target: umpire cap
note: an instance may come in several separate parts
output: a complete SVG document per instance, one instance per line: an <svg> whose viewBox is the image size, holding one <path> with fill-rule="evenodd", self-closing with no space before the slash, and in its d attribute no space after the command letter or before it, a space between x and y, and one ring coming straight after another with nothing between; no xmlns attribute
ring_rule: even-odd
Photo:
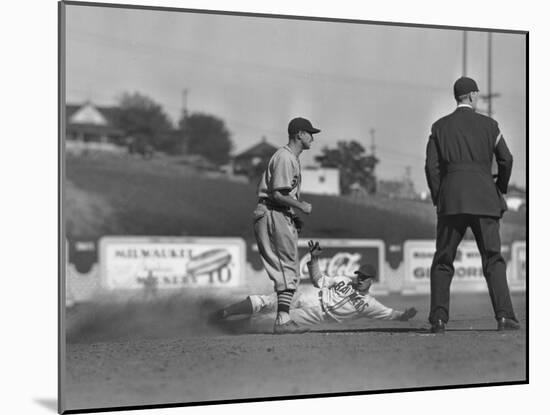
<svg viewBox="0 0 550 415"><path fill-rule="evenodd" d="M375 269L372 265L368 264L365 264L361 266L360 267L355 273L360 279L375 278L377 274Z"/></svg>
<svg viewBox="0 0 550 415"><path fill-rule="evenodd" d="M321 130L313 127L311 122L304 118L298 117L293 119L289 122L288 129L288 134L290 135L298 133L300 131L304 131L308 132L312 134L319 133Z"/></svg>
<svg viewBox="0 0 550 415"><path fill-rule="evenodd" d="M454 89L454 97L457 98L461 96L465 95L471 92L477 92L479 91L478 87L476 83L472 78L466 77L460 77L454 84L453 91Z"/></svg>

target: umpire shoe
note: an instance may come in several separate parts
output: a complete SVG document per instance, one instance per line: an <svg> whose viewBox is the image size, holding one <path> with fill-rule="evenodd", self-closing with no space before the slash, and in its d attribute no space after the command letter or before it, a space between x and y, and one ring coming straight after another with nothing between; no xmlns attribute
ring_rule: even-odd
<svg viewBox="0 0 550 415"><path fill-rule="evenodd" d="M507 318L504 317L497 319L497 331L518 330L520 329L520 325L517 321Z"/></svg>
<svg viewBox="0 0 550 415"><path fill-rule="evenodd" d="M301 327L295 322L293 320L289 320L288 322L281 324L276 324L274 325L273 334L299 334L304 333L309 331L309 328Z"/></svg>
<svg viewBox="0 0 550 415"><path fill-rule="evenodd" d="M431 333L444 333L446 328L445 325L445 323L441 320L440 319L431 325L431 330L430 328Z"/></svg>

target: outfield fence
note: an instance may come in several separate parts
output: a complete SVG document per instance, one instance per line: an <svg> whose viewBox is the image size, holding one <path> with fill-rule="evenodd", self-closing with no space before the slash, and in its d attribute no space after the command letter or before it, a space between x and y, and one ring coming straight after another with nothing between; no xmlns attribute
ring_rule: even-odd
<svg viewBox="0 0 550 415"><path fill-rule="evenodd" d="M187 295L215 293L248 292L261 293L270 291L272 286L264 271L256 268L247 260L246 242L240 238L140 237L106 236L100 239L98 261L85 271L79 271L69 258L65 274L66 292L65 305L70 306L78 303L98 301L104 299L128 298L129 294L134 298L147 300L175 293ZM378 271L376 282L372 287L373 295L382 296L391 293L399 293L403 295L429 294L429 281L430 267L435 249L435 240L408 240L403 243L403 260L397 267L389 265L385 256L386 249L384 241L363 239L319 239L324 251L320 260L322 271L328 275L352 275L361 263L370 262ZM487 290L479 254L474 241L463 241L459 247L455 263L455 276L453 280L453 292L482 292ZM503 247L503 255L507 263L507 276L511 292L525 291L527 283L527 247L525 241L517 241ZM307 240L299 240L301 285L306 288L311 285L307 272ZM253 244L251 251L257 256L257 248Z"/></svg>

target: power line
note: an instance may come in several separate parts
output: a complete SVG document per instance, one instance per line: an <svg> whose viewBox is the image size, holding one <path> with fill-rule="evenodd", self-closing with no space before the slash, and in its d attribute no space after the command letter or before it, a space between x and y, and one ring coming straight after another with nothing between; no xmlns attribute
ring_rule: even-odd
<svg viewBox="0 0 550 415"><path fill-rule="evenodd" d="M328 81L353 84L355 86L363 84L380 87L391 85L417 89L436 91L447 91L447 87L416 83L399 80L390 80L362 77L350 75L334 74L304 70L257 62L247 62L205 54L187 49L165 45L139 44L135 43L128 39L113 38L105 35L93 33L81 32L70 36L82 36L94 39L105 46L111 48L122 48L128 50L140 50L145 53L150 55L162 48L162 50L168 52L163 55L163 59L176 60L181 63L181 58L178 54L188 55L186 59L191 59L199 62L204 66L204 61L215 67L223 66L240 72L244 70L249 71L256 71L263 74L267 71L276 72L279 76L281 75L306 78L307 80L316 79L324 82ZM68 38L74 41L79 39L72 38Z"/></svg>

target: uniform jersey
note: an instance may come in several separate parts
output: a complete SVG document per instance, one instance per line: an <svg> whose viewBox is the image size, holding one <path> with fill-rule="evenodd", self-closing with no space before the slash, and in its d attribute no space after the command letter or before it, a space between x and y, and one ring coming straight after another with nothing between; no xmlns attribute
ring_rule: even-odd
<svg viewBox="0 0 550 415"><path fill-rule="evenodd" d="M284 146L275 152L271 158L266 169L262 175L261 179L258 186L258 194L259 198L265 198L272 199L273 192L276 190L288 190L290 196L298 200L300 196L301 174L299 158L292 152L288 146Z"/></svg>
<svg viewBox="0 0 550 415"><path fill-rule="evenodd" d="M318 282L321 289L321 301L325 312L337 321L341 321L346 319L355 318L364 313L370 302L373 298L367 293L362 294L355 289L352 285L352 279L344 276L334 277L322 276Z"/></svg>
<svg viewBox="0 0 550 415"><path fill-rule="evenodd" d="M398 312L384 305L379 302L367 292L363 293L358 291L354 287L352 278L344 276L330 277L322 274L319 265L318 261L310 261L308 264L309 273L317 283L316 285L320 288L320 302L324 313L333 319L339 322L344 320L362 317L387 320L392 319Z"/></svg>

